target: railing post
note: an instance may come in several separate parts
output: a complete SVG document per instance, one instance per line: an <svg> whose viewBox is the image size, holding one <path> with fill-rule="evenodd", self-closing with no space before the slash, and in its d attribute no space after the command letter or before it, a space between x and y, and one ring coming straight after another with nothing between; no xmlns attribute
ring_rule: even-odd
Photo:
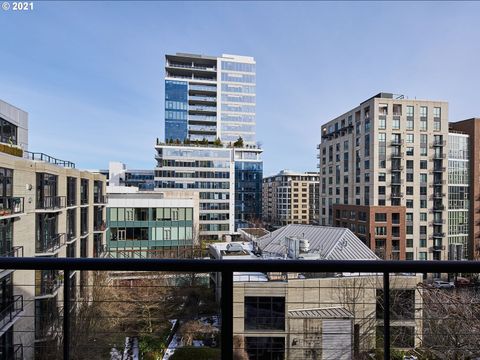
<svg viewBox="0 0 480 360"><path fill-rule="evenodd" d="M233 359L233 271L229 270L225 270L221 272L222 277L221 282L221 355L221 359L224 360Z"/></svg>
<svg viewBox="0 0 480 360"><path fill-rule="evenodd" d="M63 360L70 360L70 295L70 270L64 270L64 282L63 315Z"/></svg>
<svg viewBox="0 0 480 360"><path fill-rule="evenodd" d="M389 279L390 273L385 271L383 274L383 291L384 297L383 295L384 320L383 324L384 330L384 360L390 360L390 283Z"/></svg>

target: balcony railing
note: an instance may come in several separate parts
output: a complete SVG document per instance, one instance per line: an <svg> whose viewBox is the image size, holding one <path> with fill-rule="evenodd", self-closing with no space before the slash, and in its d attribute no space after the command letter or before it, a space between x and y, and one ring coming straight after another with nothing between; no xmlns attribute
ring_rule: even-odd
<svg viewBox="0 0 480 360"><path fill-rule="evenodd" d="M46 236L41 239L37 239L36 244L36 254L53 254L63 246L65 245L65 233L59 233L50 236Z"/></svg>
<svg viewBox="0 0 480 360"><path fill-rule="evenodd" d="M94 231L105 231L106 229L106 224L103 220L102 222L96 223L94 223Z"/></svg>
<svg viewBox="0 0 480 360"><path fill-rule="evenodd" d="M196 91L203 91L212 92L216 92L217 90L215 86L195 85L190 85L189 88L189 90Z"/></svg>
<svg viewBox="0 0 480 360"><path fill-rule="evenodd" d="M130 273L137 279L147 272L186 273L221 275L218 282L220 299L220 333L221 359L225 360L234 359L234 351L239 346L234 337L234 316L234 306L238 306L237 292L234 297L235 286L241 286L242 310L243 314L244 289L246 296L256 296L264 274L274 273L283 274L312 274L321 273L342 275L335 278L335 284L341 279L347 279L350 275L359 285L358 294L370 289L378 291L373 293L373 315L369 318L356 317L351 323L367 325L370 333L376 329L382 340L376 347L383 359L392 359L391 349L396 346L395 327L400 324L391 321L401 320L403 325L415 327L413 337L417 337L417 329L421 337L425 336L429 319L426 314L427 306L423 297L426 292L433 296L428 304L448 306L453 316L459 312L459 304L471 311L471 303L463 303L459 296L464 296L464 292L448 289L431 289L425 284L416 285L420 291L409 290L404 294L407 299L415 299L406 306L399 306L396 284L404 282L405 276L430 273L478 273L480 268L480 261L348 261L324 260L313 261L297 260L186 260L164 259L98 259L26 258L21 261L14 259L0 259L0 267L22 270L36 269L41 270L64 270L64 281L61 311L63 325L56 328L63 333L58 337L63 343L63 356L59 350L54 359L72 359L74 351L87 351L72 340L73 336L84 336L86 341L91 341L93 351L98 351L97 358L108 349L98 347L99 338L94 342L84 334L77 331L77 322L73 323L71 308L72 298L72 280L70 274L75 270L95 272L102 271L111 274L118 271L122 274ZM278 319L263 314L259 309L251 324L272 325L278 324ZM39 318L39 323L45 323L45 329L51 325L56 310L52 309ZM464 350L453 347L449 349L443 333L437 339L441 339L437 345L445 352L450 350L458 352ZM360 274L371 273L375 278L368 289L363 286ZM347 305L360 304L365 307L364 298L352 297L351 293L346 293L350 299ZM131 324L134 315L116 312L115 322L125 316ZM460 325L469 330L466 334L476 340L474 330L468 329L468 325L462 322L469 318L462 318ZM282 275L275 281L275 285L281 285L288 282L291 277ZM449 304L433 301L443 294L448 296ZM272 296L277 286L272 286L272 293L266 285L262 296ZM275 331L278 335L288 339L287 327L282 331ZM352 339L354 333L350 332L343 334L343 330L334 337L344 334L344 338ZM336 296L340 299L342 290L338 285L330 290L339 292ZM182 304L176 307L187 313L191 308ZM349 311L342 310L343 319L349 319ZM458 317L449 318L448 324L458 321ZM188 293L181 293L181 298L188 301ZM285 351L292 350L291 344L285 344ZM248 276L252 269L260 273L256 275ZM432 324L437 324L439 316L434 316ZM349 343L353 357L354 342ZM154 288L151 293L158 299L158 294ZM294 282L298 282L301 277L293 276ZM318 295L319 287L310 292ZM436 315L437 307L428 313ZM100 314L99 319L105 319L106 314ZM445 313L441 313L440 321L445 318ZM290 290L297 291L297 284ZM284 306L286 314L291 312ZM142 288L142 284L138 284L138 289ZM237 281L242 283L234 286Z"/></svg>
<svg viewBox="0 0 480 360"><path fill-rule="evenodd" d="M168 63L167 66L168 67L180 68L185 69L203 70L210 71L215 71L217 70L216 67L210 67L198 65L185 64L173 63Z"/></svg>
<svg viewBox="0 0 480 360"><path fill-rule="evenodd" d="M40 270L43 272L48 272L46 277L44 273L42 273L39 283L36 284L35 289L35 296L39 297L52 295L61 287L62 283L58 270ZM72 260L74 259L69 259Z"/></svg>
<svg viewBox="0 0 480 360"><path fill-rule="evenodd" d="M19 214L24 212L24 198L22 197L0 197L0 218L4 216L9 216Z"/></svg>
<svg viewBox="0 0 480 360"><path fill-rule="evenodd" d="M24 360L23 351L23 345L21 344L13 344L13 346L8 346L6 347L0 346L0 354L8 354L8 359L11 360Z"/></svg>
<svg viewBox="0 0 480 360"><path fill-rule="evenodd" d="M24 250L23 246L15 246L13 247L7 251L3 252L5 253L0 253L0 257L23 257L24 251Z"/></svg>
<svg viewBox="0 0 480 360"><path fill-rule="evenodd" d="M108 200L108 197L105 195L94 195L94 204L107 204Z"/></svg>
<svg viewBox="0 0 480 360"><path fill-rule="evenodd" d="M66 206L66 196L44 196L37 199L36 208L40 210L55 210L63 208L67 207Z"/></svg>
<svg viewBox="0 0 480 360"><path fill-rule="evenodd" d="M0 312L0 331L6 331L12 323L19 315L23 310L23 295L14 295L9 305L4 309Z"/></svg>
<svg viewBox="0 0 480 360"><path fill-rule="evenodd" d="M23 153L25 157L31 160L47 162L56 165L64 167L73 168L75 168L75 163L69 161L58 159L49 155L43 153L24 151Z"/></svg>

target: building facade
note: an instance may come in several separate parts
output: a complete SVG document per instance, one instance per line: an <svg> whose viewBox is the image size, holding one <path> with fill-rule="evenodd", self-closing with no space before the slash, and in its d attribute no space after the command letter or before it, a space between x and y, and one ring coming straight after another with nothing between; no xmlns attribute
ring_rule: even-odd
<svg viewBox="0 0 480 360"><path fill-rule="evenodd" d="M380 93L362 103L358 106L322 126L319 149L320 187L320 223L326 225L336 225L343 220L336 217L346 211L350 212L348 216L354 223L364 223L366 227L351 227L373 250L377 244L384 244L385 258L396 258L390 249L395 249L397 244L405 244L405 259L447 259L448 230L446 223L448 206L446 197L437 198L436 194L443 194L448 191L446 171L441 171L447 166L448 132L448 106L447 102L411 99L387 93ZM399 222L398 227L406 231L394 231L388 225L388 218L379 215L379 221L363 222L369 212L362 207L383 207L378 212L391 213L392 218L399 219L405 210L405 222ZM342 205L342 209L335 210L335 205ZM400 259L404 258L400 251Z"/></svg>
<svg viewBox="0 0 480 360"><path fill-rule="evenodd" d="M264 178L262 186L263 220L273 226L283 226L289 224L318 224L319 200L319 178L318 173L309 172L303 173L297 173L285 170L282 170L276 175Z"/></svg>
<svg viewBox="0 0 480 360"><path fill-rule="evenodd" d="M0 148L0 257L100 257L105 244L105 179L102 175L75 169L74 164L37 153L30 153L21 149L26 147L28 117L23 111L2 102L0 118L10 120L9 115L17 113L23 124L23 130L17 128L17 145L9 139L3 139ZM4 359L45 359L54 357L59 332L63 284L63 271L50 271L28 270L14 271L5 269L0 271L0 282L2 286L0 330L0 344ZM71 294L74 302L87 297L90 279L86 271L76 271L71 273ZM11 149L18 147L22 152L13 154Z"/></svg>
<svg viewBox="0 0 480 360"><path fill-rule="evenodd" d="M470 199L469 192L470 188L469 183L469 135L460 133L450 132L448 140L448 219L448 256L449 260L464 260L469 256L468 251L469 235L469 205Z"/></svg>
<svg viewBox="0 0 480 360"><path fill-rule="evenodd" d="M255 60L251 57L225 54L220 57L178 53L174 55L166 55L165 74L165 140L183 140L188 139L192 141L205 139L210 142L220 139L226 143L235 142L240 136L246 144L255 144L255 113L256 77Z"/></svg>
<svg viewBox="0 0 480 360"><path fill-rule="evenodd" d="M452 131L459 131L469 136L468 150L469 162L469 176L468 215L469 239L466 253L467 259L476 260L480 259L480 139L480 118L472 118L454 123L450 123L450 127Z"/></svg>
<svg viewBox="0 0 480 360"><path fill-rule="evenodd" d="M151 191L141 191L134 187L121 187L109 186L107 190L109 199L107 210L107 252L111 258L191 258L198 243L198 220L199 216L198 193L193 191L169 191L165 192Z"/></svg>
<svg viewBox="0 0 480 360"><path fill-rule="evenodd" d="M117 186L136 187L140 190L154 191L154 170L127 169L126 164L119 162L115 162L111 161L109 164L109 170L99 170L99 174L100 173L106 176L107 180L107 184L110 186Z"/></svg>

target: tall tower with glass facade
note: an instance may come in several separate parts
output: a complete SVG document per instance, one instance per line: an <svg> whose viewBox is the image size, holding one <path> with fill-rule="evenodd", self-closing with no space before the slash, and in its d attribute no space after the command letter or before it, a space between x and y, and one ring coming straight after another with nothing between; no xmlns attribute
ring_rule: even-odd
<svg viewBox="0 0 480 360"><path fill-rule="evenodd" d="M166 55L165 74L165 140L181 140L199 141L206 140L213 143L217 138L225 143L236 142L240 136L244 143L251 145L255 144L255 106L256 90L255 59L251 57L225 54L219 57L178 53L174 55Z"/></svg>
<svg viewBox="0 0 480 360"><path fill-rule="evenodd" d="M255 61L253 57L233 55L211 56L178 53L174 55L166 55L165 74L165 143L157 142L156 149L157 165L155 171L155 189L193 189L198 191L200 196L199 237L200 241L221 240L235 233L238 228L252 226L256 221L261 219L261 188L263 169L261 157L262 150L256 146L255 119L256 84Z"/></svg>

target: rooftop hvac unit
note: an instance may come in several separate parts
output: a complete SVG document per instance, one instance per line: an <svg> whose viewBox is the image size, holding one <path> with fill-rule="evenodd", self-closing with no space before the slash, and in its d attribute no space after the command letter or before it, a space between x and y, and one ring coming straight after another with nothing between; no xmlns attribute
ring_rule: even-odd
<svg viewBox="0 0 480 360"><path fill-rule="evenodd" d="M242 252L243 250L243 246L242 248L241 244L235 243L229 243L226 248L227 252Z"/></svg>

